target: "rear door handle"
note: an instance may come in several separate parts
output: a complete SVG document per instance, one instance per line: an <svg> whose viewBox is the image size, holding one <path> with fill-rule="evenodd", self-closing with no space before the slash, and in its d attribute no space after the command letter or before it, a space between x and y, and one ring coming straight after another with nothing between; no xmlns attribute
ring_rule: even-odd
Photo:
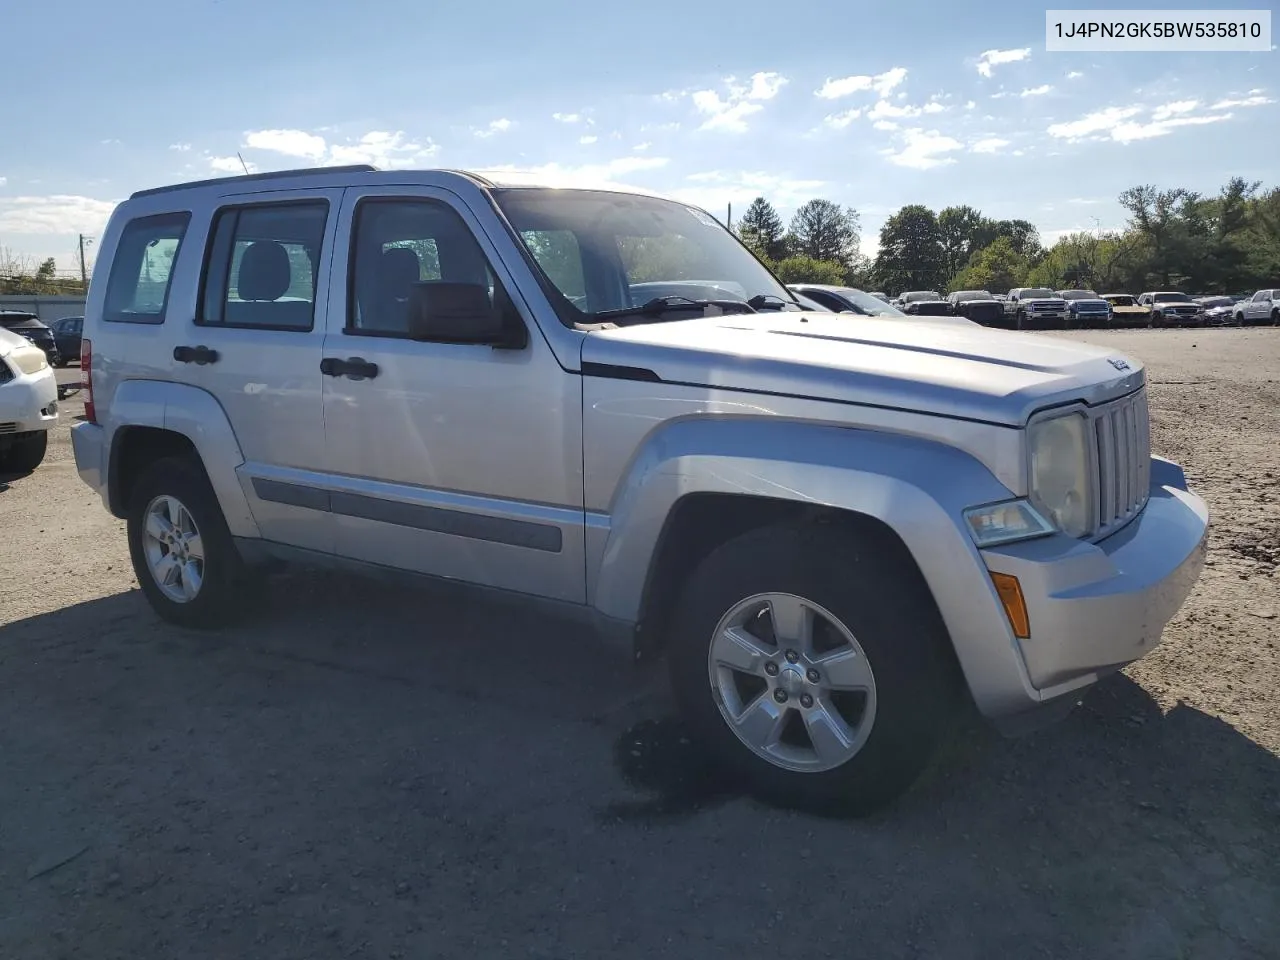
<svg viewBox="0 0 1280 960"><path fill-rule="evenodd" d="M186 363L195 363L199 365L209 364L217 362L219 355L217 351L204 345L188 346L176 346L173 351L173 356L176 361Z"/></svg>
<svg viewBox="0 0 1280 960"><path fill-rule="evenodd" d="M353 379L372 379L378 375L379 369L377 364L359 357L354 357L345 359L329 357L322 359L320 367L322 374L337 377L343 376Z"/></svg>

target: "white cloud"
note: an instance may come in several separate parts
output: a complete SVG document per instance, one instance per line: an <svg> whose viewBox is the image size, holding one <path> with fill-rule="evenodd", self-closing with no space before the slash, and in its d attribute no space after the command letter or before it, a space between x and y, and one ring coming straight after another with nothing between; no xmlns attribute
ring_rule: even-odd
<svg viewBox="0 0 1280 960"><path fill-rule="evenodd" d="M1230 109L1242 107L1249 107L1265 105L1273 103L1274 101L1262 95L1255 95L1242 99L1223 99L1212 105L1211 109L1216 110Z"/></svg>
<svg viewBox="0 0 1280 960"><path fill-rule="evenodd" d="M579 138L579 144L588 145L597 142L598 137L593 135L586 135Z"/></svg>
<svg viewBox="0 0 1280 960"><path fill-rule="evenodd" d="M730 171L715 170L693 174L686 178L694 186L684 187L671 191L671 196L718 213L731 203L743 210L755 196L766 196L779 211L790 210L819 194L825 185L825 181L810 179L795 179L760 171Z"/></svg>
<svg viewBox="0 0 1280 960"><path fill-rule="evenodd" d="M703 90L692 92L691 98L695 108L707 117L699 129L741 133L747 130L746 118L762 110L762 103L775 97L788 80L776 72L757 72L751 77L748 85L738 84L733 76L725 80L726 93L724 97L714 90Z"/></svg>
<svg viewBox="0 0 1280 960"><path fill-rule="evenodd" d="M582 118L580 114L576 113L563 113L557 112L552 114L552 118L560 123L573 124L580 122Z"/></svg>
<svg viewBox="0 0 1280 960"><path fill-rule="evenodd" d="M410 168L421 165L438 153L439 147L429 137L423 142L407 140L404 132L371 131L357 140L339 144L331 144L324 165L370 164L381 169Z"/></svg>
<svg viewBox="0 0 1280 960"><path fill-rule="evenodd" d="M922 109L924 114L934 114L946 111L948 108L940 102L934 101L930 101L924 105Z"/></svg>
<svg viewBox="0 0 1280 960"><path fill-rule="evenodd" d="M903 82L907 75L907 68L895 67L883 73L876 75L856 75L836 79L828 78L814 94L821 99L839 99L859 92L872 90L882 97L886 96Z"/></svg>
<svg viewBox="0 0 1280 960"><path fill-rule="evenodd" d="M1071 198L1067 200L1067 203L1075 205L1093 205L1105 202L1103 199L1083 198Z"/></svg>
<svg viewBox="0 0 1280 960"><path fill-rule="evenodd" d="M1011 141L995 137L980 139L970 145L970 150L975 153L992 154L998 153L1003 148L1010 145Z"/></svg>
<svg viewBox="0 0 1280 960"><path fill-rule="evenodd" d="M943 112L948 108L939 102L932 101L922 106L904 105L896 105L884 99L878 101L867 113L867 117L872 120L899 118L912 118L927 114L934 114Z"/></svg>
<svg viewBox="0 0 1280 960"><path fill-rule="evenodd" d="M192 148L190 143L177 143L169 145L168 149L172 151L181 152L189 152Z"/></svg>
<svg viewBox="0 0 1280 960"><path fill-rule="evenodd" d="M651 147L651 143L647 142L643 142L635 145L632 149L638 152L647 150Z"/></svg>
<svg viewBox="0 0 1280 960"><path fill-rule="evenodd" d="M1050 84L1046 84L1037 87L1024 89L1018 96L1025 98L1045 95L1051 92L1054 88Z"/></svg>
<svg viewBox="0 0 1280 960"><path fill-rule="evenodd" d="M500 118L489 122L484 128L473 128L473 131L476 136L482 138L488 138L500 133L508 131L511 127L513 123L508 119L504 118Z"/></svg>
<svg viewBox="0 0 1280 960"><path fill-rule="evenodd" d="M4 187L7 183L7 177L0 176L0 187Z"/></svg>
<svg viewBox="0 0 1280 960"><path fill-rule="evenodd" d="M902 149L895 153L891 150L887 154L889 161L900 166L923 170L954 163L955 159L944 155L962 149L963 145L960 141L935 131L926 131L914 127L904 132Z"/></svg>
<svg viewBox="0 0 1280 960"><path fill-rule="evenodd" d="M1050 125L1046 130L1052 137L1074 140L1109 131L1119 123L1129 120L1143 111L1141 107L1108 107L1086 115L1078 120Z"/></svg>
<svg viewBox="0 0 1280 960"><path fill-rule="evenodd" d="M900 128L898 123L887 120L881 119L875 121L873 125L875 129L883 131L894 131Z"/></svg>
<svg viewBox="0 0 1280 960"><path fill-rule="evenodd" d="M50 195L46 196L21 196L0 199L0 234L40 234L61 235L81 233L99 235L115 207L116 203L75 195Z"/></svg>
<svg viewBox="0 0 1280 960"><path fill-rule="evenodd" d="M248 148L265 150L291 156L300 157L315 161L322 159L326 152L326 142L323 137L294 129L270 129L250 132L246 133L243 145Z"/></svg>
<svg viewBox="0 0 1280 960"><path fill-rule="evenodd" d="M236 156L222 157L213 156L207 158L212 171L220 173L241 174L258 172L259 168L255 163L248 161L242 163L240 158Z"/></svg>
<svg viewBox="0 0 1280 960"><path fill-rule="evenodd" d="M121 140L114 138L110 138L99 141L104 145L117 145L121 144Z"/></svg>
<svg viewBox="0 0 1280 960"><path fill-rule="evenodd" d="M1070 71L1065 77L1069 80L1079 79L1085 75L1081 71Z"/></svg>
<svg viewBox="0 0 1280 960"><path fill-rule="evenodd" d="M976 101L970 100L965 103L964 110L972 110L976 108Z"/></svg>
<svg viewBox="0 0 1280 960"><path fill-rule="evenodd" d="M977 70L979 74L985 77L991 77L995 66L1024 60L1030 58L1031 48L1021 48L1019 49L997 50L988 50L982 53L978 59Z"/></svg>
<svg viewBox="0 0 1280 960"><path fill-rule="evenodd" d="M853 109L842 113L829 115L824 118L824 123L828 126L834 129L842 129L848 126L862 115L862 109Z"/></svg>
<svg viewBox="0 0 1280 960"><path fill-rule="evenodd" d="M1256 88L1248 91L1249 95L1256 95L1264 93L1264 90L1261 88Z"/></svg>
<svg viewBox="0 0 1280 960"><path fill-rule="evenodd" d="M1155 108L1152 113L1152 120L1157 121L1162 121L1174 116L1191 112L1200 104L1196 99L1171 102Z"/></svg>
<svg viewBox="0 0 1280 960"><path fill-rule="evenodd" d="M1225 114L1179 117L1142 124L1131 122L1120 123L1111 130L1111 138L1118 142L1125 143L1167 135L1177 128L1185 126L1196 126L1228 120L1233 116L1230 112Z"/></svg>

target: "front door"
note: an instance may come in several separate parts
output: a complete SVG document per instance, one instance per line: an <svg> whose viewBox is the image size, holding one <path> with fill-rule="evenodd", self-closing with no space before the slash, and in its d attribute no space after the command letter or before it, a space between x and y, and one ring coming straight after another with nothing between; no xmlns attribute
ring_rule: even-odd
<svg viewBox="0 0 1280 960"><path fill-rule="evenodd" d="M332 517L318 507L313 481L325 468L320 365L330 266L341 188L267 192L223 199L210 224L195 318L188 318L177 361L187 363L187 381L202 386L216 397L231 422L245 462L239 470L241 483L264 539L326 553L333 551Z"/></svg>
<svg viewBox="0 0 1280 960"><path fill-rule="evenodd" d="M329 508L333 516L336 552L351 558L573 602L585 602L580 379L560 367L471 210L448 192L425 187L348 189L340 218L339 236L350 239L336 253L324 351L323 404L329 471ZM409 292L414 285L433 281L487 283L491 299L505 290L521 315L529 336L522 350L409 339Z"/></svg>

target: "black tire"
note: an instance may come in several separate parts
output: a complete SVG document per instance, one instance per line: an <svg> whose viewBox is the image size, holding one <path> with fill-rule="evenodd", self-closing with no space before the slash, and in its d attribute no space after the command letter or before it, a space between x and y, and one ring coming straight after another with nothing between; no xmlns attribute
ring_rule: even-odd
<svg viewBox="0 0 1280 960"><path fill-rule="evenodd" d="M1280 325L1280 309L1273 309L1271 316L1271 325Z"/></svg>
<svg viewBox="0 0 1280 960"><path fill-rule="evenodd" d="M959 702L960 679L947 634L919 572L885 548L828 525L764 527L724 543L705 558L686 583L673 618L668 663L675 695L692 735L712 757L750 793L768 803L822 815L865 816L890 804L909 788L927 766ZM708 663L712 637L722 617L736 604L758 593L790 593L819 604L845 625L863 649L874 674L876 702L873 726L862 749L841 765L821 772L795 772L762 758L739 739L720 712L720 693L713 688Z"/></svg>
<svg viewBox="0 0 1280 960"><path fill-rule="evenodd" d="M7 447L0 454L0 473L28 474L33 472L39 467L46 455L48 440L48 431L39 431L23 438L11 441Z"/></svg>
<svg viewBox="0 0 1280 960"><path fill-rule="evenodd" d="M216 628L238 621L251 607L256 591L252 590L247 569L234 544L215 493L202 467L186 456L158 459L147 467L134 485L130 498L127 517L129 547L136 578L150 605L161 618L181 626L200 629ZM169 496L179 501L189 514L200 534L204 555L201 585L193 598L181 603L167 596L156 581L148 565L144 543L146 516L149 505L160 496Z"/></svg>

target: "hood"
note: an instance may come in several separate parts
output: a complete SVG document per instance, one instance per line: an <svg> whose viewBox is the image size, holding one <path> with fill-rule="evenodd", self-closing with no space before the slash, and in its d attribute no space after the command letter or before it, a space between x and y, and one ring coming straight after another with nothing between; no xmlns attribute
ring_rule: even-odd
<svg viewBox="0 0 1280 960"><path fill-rule="evenodd" d="M1113 350L1074 341L929 318L877 318L815 313L767 313L681 320L594 331L583 339L582 362L646 369L669 382L911 410L1020 427L1035 409L1076 400L1097 404L1134 391L1146 381L1142 362Z"/></svg>
<svg viewBox="0 0 1280 960"><path fill-rule="evenodd" d="M1077 306L1083 305L1109 307L1108 302L1101 298L1083 298L1069 301L1069 304Z"/></svg>

